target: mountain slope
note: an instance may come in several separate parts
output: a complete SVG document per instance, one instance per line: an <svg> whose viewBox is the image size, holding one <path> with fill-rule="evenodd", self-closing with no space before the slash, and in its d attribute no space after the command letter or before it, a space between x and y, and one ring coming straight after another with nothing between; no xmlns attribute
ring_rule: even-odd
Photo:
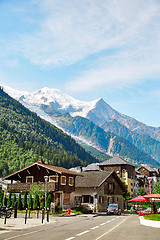
<svg viewBox="0 0 160 240"><path fill-rule="evenodd" d="M63 128L62 124L60 123L58 118L55 117L60 114L69 113L73 117L79 116L86 118L105 130L107 132L112 132L121 137L125 139L148 154L156 160L160 162L160 142L155 139L160 139L160 128L156 128L150 127L130 117L120 113L108 105L103 99L99 99L91 102L87 102L79 101L63 93L56 89L43 88L43 89L36 91L33 93L22 93L21 98L19 91L16 98L24 105L31 110L35 112L40 116L53 124L59 128ZM11 95L16 95L14 91L15 90L7 89ZM65 131L68 131L66 124Z"/></svg>
<svg viewBox="0 0 160 240"><path fill-rule="evenodd" d="M45 161L50 164L60 165L68 168L79 165L83 165L87 163L91 163L97 161L95 158L88 153L79 145L71 137L64 133L59 129L39 117L34 113L27 109L21 104L17 101L13 99L0 88L0 125L1 135L0 142L1 140L0 151L0 170L2 175L9 173L35 161L41 156L42 156ZM5 166L5 169L2 168Z"/></svg>
<svg viewBox="0 0 160 240"><path fill-rule="evenodd" d="M123 158L127 159L131 162L137 165L141 164L142 163L146 163L155 166L160 166L160 164L156 161L150 156L132 144L128 141L110 132L106 132L101 128L96 125L92 122L85 118L81 117L72 117L68 114L60 114L53 117L59 121L59 122L63 128L64 129L69 133L80 138L82 138L89 142L92 146L97 148L101 151L111 156L116 155L118 155L117 154ZM46 111L47 113L47 108Z"/></svg>
<svg viewBox="0 0 160 240"><path fill-rule="evenodd" d="M130 130L115 119L110 119L106 121L105 121L98 125L102 128L107 132L112 132L121 137L124 138L129 141L137 147L144 151L146 153L153 157L153 158L159 162L160 162L160 142L155 139L150 137L149 135L139 134L135 132Z"/></svg>

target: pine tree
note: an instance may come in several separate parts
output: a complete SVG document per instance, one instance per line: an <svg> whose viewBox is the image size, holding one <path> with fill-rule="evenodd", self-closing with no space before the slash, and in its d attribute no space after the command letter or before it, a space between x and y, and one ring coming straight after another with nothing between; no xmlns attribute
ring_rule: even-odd
<svg viewBox="0 0 160 240"><path fill-rule="evenodd" d="M45 199L44 194L41 198L40 205L40 209L44 209L45 205Z"/></svg>
<svg viewBox="0 0 160 240"><path fill-rule="evenodd" d="M33 207L33 209L38 209L36 208L40 207L39 200L39 195L37 193L34 198Z"/></svg>
<svg viewBox="0 0 160 240"><path fill-rule="evenodd" d="M23 209L26 209L27 207L27 192L25 190L23 201Z"/></svg>
<svg viewBox="0 0 160 240"><path fill-rule="evenodd" d="M14 192L12 204L12 205L10 206L15 207L16 198L16 194Z"/></svg>
<svg viewBox="0 0 160 240"><path fill-rule="evenodd" d="M17 206L18 209L21 210L22 210L22 206L23 208L22 204L21 193L19 193L18 201Z"/></svg>
<svg viewBox="0 0 160 240"><path fill-rule="evenodd" d="M3 206L4 193L4 191L1 191L0 194L0 206Z"/></svg>
<svg viewBox="0 0 160 240"><path fill-rule="evenodd" d="M52 200L52 195L50 193L47 198L46 207L50 209L50 205Z"/></svg>
<svg viewBox="0 0 160 240"><path fill-rule="evenodd" d="M12 198L12 193L9 193L9 196L7 202L7 208L11 207L12 203L11 196Z"/></svg>
<svg viewBox="0 0 160 240"><path fill-rule="evenodd" d="M7 206L7 200L8 200L5 194L4 201L4 206Z"/></svg>
<svg viewBox="0 0 160 240"><path fill-rule="evenodd" d="M32 195L30 193L30 196L28 204L28 208L33 209L33 204Z"/></svg>

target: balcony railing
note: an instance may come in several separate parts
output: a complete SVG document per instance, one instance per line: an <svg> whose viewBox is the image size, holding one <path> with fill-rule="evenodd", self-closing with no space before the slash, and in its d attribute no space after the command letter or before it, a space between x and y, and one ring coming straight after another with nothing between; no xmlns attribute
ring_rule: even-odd
<svg viewBox="0 0 160 240"><path fill-rule="evenodd" d="M8 184L7 187L8 192L12 192L16 193L23 192L27 191L28 193L31 189L32 185L32 183L16 183L12 184ZM49 191L53 191L58 190L58 184L54 182L49 182L51 183L47 183L47 190ZM45 188L45 183L37 183L43 188Z"/></svg>

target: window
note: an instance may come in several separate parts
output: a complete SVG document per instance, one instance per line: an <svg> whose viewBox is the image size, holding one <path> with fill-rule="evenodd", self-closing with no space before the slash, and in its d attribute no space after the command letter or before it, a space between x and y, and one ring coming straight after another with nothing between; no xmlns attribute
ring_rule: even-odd
<svg viewBox="0 0 160 240"><path fill-rule="evenodd" d="M49 177L49 182L58 182L58 175L52 175L50 176Z"/></svg>
<svg viewBox="0 0 160 240"><path fill-rule="evenodd" d="M115 184L113 183L108 183L108 189L110 190L114 190L115 188Z"/></svg>
<svg viewBox="0 0 160 240"><path fill-rule="evenodd" d="M26 179L26 183L33 183L33 176L27 176Z"/></svg>
<svg viewBox="0 0 160 240"><path fill-rule="evenodd" d="M61 185L66 185L66 176L61 176Z"/></svg>
<svg viewBox="0 0 160 240"><path fill-rule="evenodd" d="M125 174L126 170L124 169L123 168L122 173Z"/></svg>
<svg viewBox="0 0 160 240"><path fill-rule="evenodd" d="M73 177L69 177L69 186L73 186L74 184L74 178Z"/></svg>

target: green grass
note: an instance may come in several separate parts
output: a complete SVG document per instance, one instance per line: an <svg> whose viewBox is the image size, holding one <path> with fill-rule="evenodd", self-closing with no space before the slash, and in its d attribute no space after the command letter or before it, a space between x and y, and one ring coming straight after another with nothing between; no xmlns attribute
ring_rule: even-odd
<svg viewBox="0 0 160 240"><path fill-rule="evenodd" d="M147 220L160 221L160 214L154 214L150 215L146 215L143 217Z"/></svg>

